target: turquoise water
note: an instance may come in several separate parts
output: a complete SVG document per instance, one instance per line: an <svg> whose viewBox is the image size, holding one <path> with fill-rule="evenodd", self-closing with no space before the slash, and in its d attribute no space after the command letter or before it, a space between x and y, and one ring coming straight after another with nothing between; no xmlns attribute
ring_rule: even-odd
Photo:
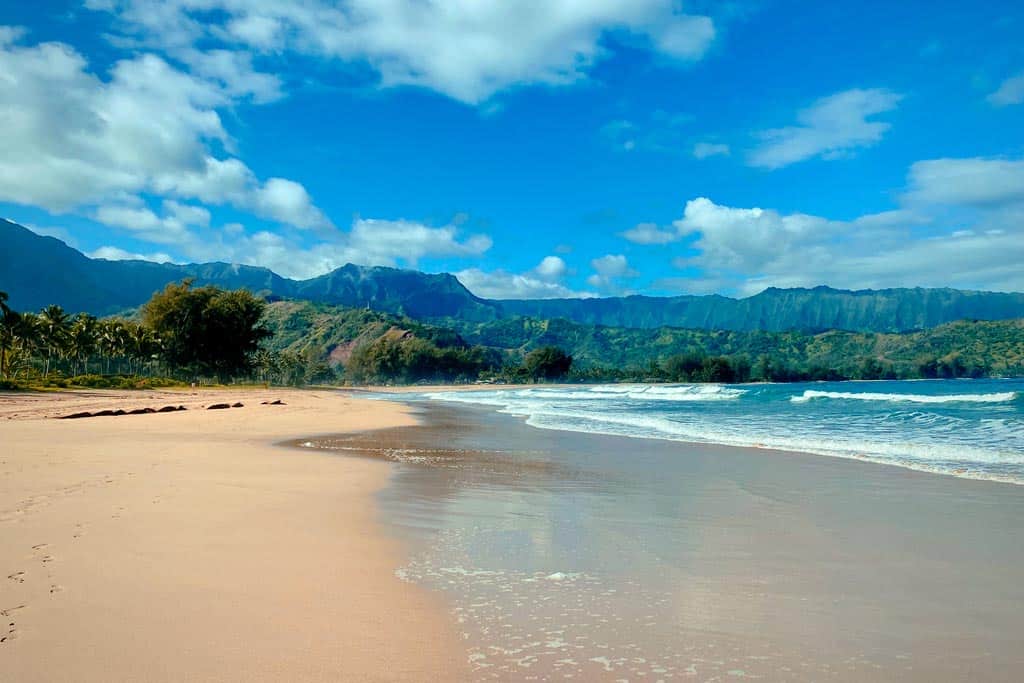
<svg viewBox="0 0 1024 683"><path fill-rule="evenodd" d="M429 393L421 397L431 400L489 406L501 412L525 417L527 424L539 428L691 442L780 449L865 460L969 478L988 479L1024 484L1024 379L999 380L955 380L726 385L710 384L666 385L589 385L574 387L538 387Z"/></svg>

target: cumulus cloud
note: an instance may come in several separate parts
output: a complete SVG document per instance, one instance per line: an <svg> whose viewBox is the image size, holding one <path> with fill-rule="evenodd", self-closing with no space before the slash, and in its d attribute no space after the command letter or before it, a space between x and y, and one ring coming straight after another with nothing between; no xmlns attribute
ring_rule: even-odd
<svg viewBox="0 0 1024 683"><path fill-rule="evenodd" d="M488 251L492 242L487 235L472 235L460 240L457 226L432 227L414 221L396 220L356 219L348 231L332 235L330 239L309 243L268 231L258 231L251 235L237 229L227 234L207 234L201 239L195 240L188 246L189 258L196 260L225 260L267 267L289 277L306 278L322 274L348 263L416 268L421 260L428 257L476 258Z"/></svg>
<svg viewBox="0 0 1024 683"><path fill-rule="evenodd" d="M716 36L714 24L710 17L684 14L672 0L605 0L596 3L561 0L539 3L490 0L468 3L443 3L414 0L280 0L273 2L250 0L86 0L88 8L115 13L125 36L172 52L203 41L216 40L225 45L266 53L289 53L368 64L376 71L383 86L411 85L429 88L467 103L478 103L511 86L531 84L568 84L585 78L590 67L608 54L606 39L611 34L627 35L668 58L691 61L702 57Z"/></svg>
<svg viewBox="0 0 1024 683"><path fill-rule="evenodd" d="M609 254L592 260L591 264L597 273L604 276L615 277L631 276L636 274L629 266L627 258L623 255L619 254L617 255Z"/></svg>
<svg viewBox="0 0 1024 683"><path fill-rule="evenodd" d="M471 291L479 296L496 299L540 299L563 298L586 298L595 296L592 292L576 291L564 284L564 278L572 273L565 261L557 256L546 256L534 268L522 273L513 273L502 269L486 272L477 268L466 269L455 273L459 280Z"/></svg>
<svg viewBox="0 0 1024 683"><path fill-rule="evenodd" d="M303 228L329 227L330 223L297 181L275 178L262 183L239 158L219 158L213 150L232 146L217 109L233 105L240 93L222 80L208 79L179 70L157 55L143 54L114 63L106 80L91 71L84 57L68 45L53 42L22 47L14 42L19 33L7 30L0 45L0 200L39 207L56 212L79 210L84 207L136 201L139 194L148 193L171 199L192 199L214 204L228 204L256 215Z"/></svg>
<svg viewBox="0 0 1024 683"><path fill-rule="evenodd" d="M528 273L513 273L500 269L488 272L474 267L454 273L461 283L478 296L494 299L541 299L564 298L586 298L593 297L594 293L576 291L561 283L548 281Z"/></svg>
<svg viewBox="0 0 1024 683"><path fill-rule="evenodd" d="M990 103L996 106L1006 106L1024 103L1024 71L1019 74L1010 77L1003 81L999 88L988 96L987 99Z"/></svg>
<svg viewBox="0 0 1024 683"><path fill-rule="evenodd" d="M766 130L759 133L762 143L750 153L748 163L753 166L774 169L816 157L827 159L841 158L860 148L877 144L890 127L890 123L868 119L895 109L903 96L884 89L851 89L822 98L796 114L799 125Z"/></svg>
<svg viewBox="0 0 1024 683"><path fill-rule="evenodd" d="M145 254L129 252L123 249L112 246L103 246L87 254L91 258L111 260L140 260L161 263L173 262L172 257L165 253L153 253Z"/></svg>
<svg viewBox="0 0 1024 683"><path fill-rule="evenodd" d="M345 251L360 262L387 265L392 265L400 260L406 265L415 267L420 259L428 256L437 257L473 257L483 255L492 245L491 237L482 234L472 235L461 242L457 239L458 227L451 225L436 228L412 221L398 220L357 219L353 224Z"/></svg>
<svg viewBox="0 0 1024 683"><path fill-rule="evenodd" d="M943 158L916 162L911 167L909 175L909 187L903 199L918 203L945 204L956 204L974 206L993 206L1024 200L1024 160L973 158Z"/></svg>
<svg viewBox="0 0 1024 683"><path fill-rule="evenodd" d="M546 280L557 280L564 277L568 274L568 267L566 263L562 258L553 255L544 257L540 263L533 270L539 278Z"/></svg>
<svg viewBox="0 0 1024 683"><path fill-rule="evenodd" d="M956 175L944 173L951 168L978 170L975 160L938 160L938 167L922 161L912 167L907 180L911 188L904 208L845 221L798 213L783 213L770 209L721 206L706 198L691 199L675 225L681 236L693 236L696 255L676 259L675 266L703 275L693 279L677 279L672 284L693 291L753 294L769 286L785 287L814 286L825 282L836 287L859 288L922 286L948 286L1015 291L1024 290L1024 273L1018 265L1024 261L1024 185L1005 184L993 191L980 189L971 182L963 183L957 192L952 192ZM971 216L971 226L965 228L961 220L948 220L950 206L960 211L956 217Z"/></svg>
<svg viewBox="0 0 1024 683"><path fill-rule="evenodd" d="M621 281L637 277L639 273L630 267L627 257L621 254L609 254L591 260L591 266L595 272L587 278L587 284L593 287L618 293L621 288Z"/></svg>
<svg viewBox="0 0 1024 683"><path fill-rule="evenodd" d="M137 237L153 243L179 245L186 245L196 237L190 231L191 227L208 227L211 217L209 211L201 206L184 204L171 200L164 200L163 205L163 215L159 216L145 204L115 204L100 206L92 216L93 219L108 226L119 228L132 232Z"/></svg>

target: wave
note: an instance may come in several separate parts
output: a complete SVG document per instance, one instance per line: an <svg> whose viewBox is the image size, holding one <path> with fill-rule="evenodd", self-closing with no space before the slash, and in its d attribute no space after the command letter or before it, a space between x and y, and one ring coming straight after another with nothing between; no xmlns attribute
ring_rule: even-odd
<svg viewBox="0 0 1024 683"><path fill-rule="evenodd" d="M805 390L802 395L790 397L790 401L796 403L808 402L814 399L837 399L869 401L907 402L933 404L950 403L998 403L1015 401L1017 397L1017 392L1003 392L983 394L926 395L920 394L877 393L867 392L861 393L812 390Z"/></svg>
<svg viewBox="0 0 1024 683"><path fill-rule="evenodd" d="M926 442L914 440L884 441L851 434L841 436L793 432L784 437L767 425L728 426L720 423L708 422L686 424L661 417L633 414L606 414L583 411L551 411L538 406L517 406L506 408L503 412L527 416L526 423L536 428L632 437L800 452L835 457L864 460L916 470L976 479L987 479L1024 485L1024 452L1010 450L994 445L970 445L940 441Z"/></svg>
<svg viewBox="0 0 1024 683"><path fill-rule="evenodd" d="M735 400L746 394L747 390L715 384L668 385L600 385L581 389L549 388L463 392L442 392L425 394L429 399L491 405L506 405L527 400L554 401L619 401L626 400L653 401L704 401Z"/></svg>

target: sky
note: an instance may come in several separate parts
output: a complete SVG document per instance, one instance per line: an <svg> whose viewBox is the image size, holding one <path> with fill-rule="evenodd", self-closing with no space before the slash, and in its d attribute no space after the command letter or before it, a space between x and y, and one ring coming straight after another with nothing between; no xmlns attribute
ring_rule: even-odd
<svg viewBox="0 0 1024 683"><path fill-rule="evenodd" d="M348 262L454 273L475 294L495 298L703 294L749 296L769 287L941 287L1024 292L1024 3L976 2L572 0L513 2L478 0L38 0L0 3L0 215L101 258L186 262L222 261L264 266L293 279L316 276Z"/></svg>

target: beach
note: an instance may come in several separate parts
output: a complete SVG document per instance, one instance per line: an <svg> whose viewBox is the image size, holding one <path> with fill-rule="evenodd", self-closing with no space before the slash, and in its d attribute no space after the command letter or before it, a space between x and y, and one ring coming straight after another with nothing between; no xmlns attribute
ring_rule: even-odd
<svg viewBox="0 0 1024 683"><path fill-rule="evenodd" d="M849 458L535 427L489 406L426 399L411 392L215 390L3 394L0 398L0 613L0 672L17 681L72 680L582 680L1013 681L1024 671L1021 567L1024 563L1024 486L968 479ZM56 419L74 413L185 406L168 413Z"/></svg>
<svg viewBox="0 0 1024 683"><path fill-rule="evenodd" d="M384 530L377 516L373 497L387 482L391 465L384 462L282 448L275 444L288 438L413 424L409 412L400 405L354 399L332 391L271 390L24 393L0 395L0 678L11 681L354 680L460 680L466 658L441 597L395 577L395 568L405 563L404 548ZM52 419L74 412L185 405L187 411L67 420ZM238 402L245 407L206 411L209 404Z"/></svg>
<svg viewBox="0 0 1024 683"><path fill-rule="evenodd" d="M346 454L367 453L398 463L390 485L378 494L381 515L415 551L400 575L446 596L468 647L473 677L478 680L688 680L897 681L1016 680L1024 670L1018 635L1024 630L1024 588L1019 579L1024 560L1024 487L943 475L865 461L804 453L536 428L489 406L413 401L423 425L365 434L312 439L296 445Z"/></svg>

